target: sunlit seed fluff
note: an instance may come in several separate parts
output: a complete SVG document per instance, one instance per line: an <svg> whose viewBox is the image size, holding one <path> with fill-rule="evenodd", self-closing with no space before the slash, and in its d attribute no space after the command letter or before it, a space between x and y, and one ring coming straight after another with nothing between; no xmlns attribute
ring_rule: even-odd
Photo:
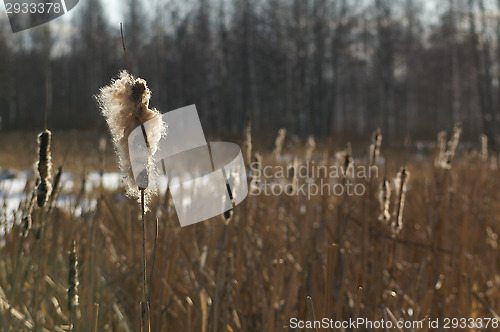
<svg viewBox="0 0 500 332"><path fill-rule="evenodd" d="M114 144L118 154L120 167L125 176L125 182L128 195L140 200L140 191L134 179L131 167L128 145L128 137L133 130L148 121L148 128L145 139L149 149L149 158L147 167L149 176L153 170L153 161L151 157L157 151L160 139L166 134L166 125L163 121L160 113L155 109L149 109L149 101L151 96L151 92L147 86L146 81L140 78L135 78L125 71L121 71L118 79L113 80L110 85L102 87L97 99L101 109L101 112L106 119L112 138ZM155 190L154 185L149 185L145 191L146 203Z"/></svg>
<svg viewBox="0 0 500 332"><path fill-rule="evenodd" d="M384 178L381 184L379 194L380 214L378 218L382 223L387 224L390 222L391 216L389 210L390 206L391 188L391 184L389 180L385 178Z"/></svg>
<svg viewBox="0 0 500 332"><path fill-rule="evenodd" d="M79 280L78 269L78 260L76 252L76 242L72 240L72 245L71 250L69 256L69 262L68 283L69 285L67 293L68 297L68 310L72 311L72 308L77 307L79 302L78 293Z"/></svg>
<svg viewBox="0 0 500 332"><path fill-rule="evenodd" d="M37 197L37 204L39 207L43 207L47 200L49 194L51 190L50 180L51 164L51 133L49 130L45 130L38 135L38 158L37 167L40 179L40 183L38 184L36 193Z"/></svg>
<svg viewBox="0 0 500 332"><path fill-rule="evenodd" d="M393 234L398 234L401 230L403 226L403 214L404 210L406 193L407 189L407 184L410 177L410 173L403 167L398 173L397 177L398 181L397 197L394 214L394 218L391 227Z"/></svg>

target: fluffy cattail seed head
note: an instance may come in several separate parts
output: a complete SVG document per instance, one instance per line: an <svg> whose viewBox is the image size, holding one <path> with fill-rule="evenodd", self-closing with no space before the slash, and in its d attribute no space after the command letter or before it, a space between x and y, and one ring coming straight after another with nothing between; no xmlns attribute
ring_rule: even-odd
<svg viewBox="0 0 500 332"><path fill-rule="evenodd" d="M155 109L149 109L149 101L151 96L151 92L147 86L146 81L139 78L135 78L126 71L122 71L117 79L112 81L110 85L101 88L100 94L96 97L101 109L101 112L106 119L112 138L114 144L118 154L120 167L125 176L125 182L128 195L139 200L141 195L138 187L135 182L131 168L128 144L128 138L131 132L140 125L142 129L146 143L149 149L148 174L153 171L153 162L150 157L157 151L160 139L166 134L166 125L163 121L160 113ZM153 192L155 188L149 185L145 192L146 203ZM148 131L146 134L143 123L148 122Z"/></svg>
<svg viewBox="0 0 500 332"><path fill-rule="evenodd" d="M51 133L49 130L45 130L38 135L38 157L37 167L40 179L40 182L37 187L37 204L39 207L43 207L47 201L48 195L51 190L50 180L51 164Z"/></svg>

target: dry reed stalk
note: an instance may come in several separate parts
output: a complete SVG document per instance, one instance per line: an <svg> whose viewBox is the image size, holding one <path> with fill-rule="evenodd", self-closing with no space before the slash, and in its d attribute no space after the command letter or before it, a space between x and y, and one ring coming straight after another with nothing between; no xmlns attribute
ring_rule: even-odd
<svg viewBox="0 0 500 332"><path fill-rule="evenodd" d="M395 209L393 213L394 217L391 226L392 231L393 235L397 235L401 230L403 226L403 215L405 203L406 196L407 186L410 176L410 172L403 167L398 173L395 181L396 193L397 197Z"/></svg>
<svg viewBox="0 0 500 332"><path fill-rule="evenodd" d="M69 286L67 292L68 298L68 302L67 307L70 314L70 331L75 331L78 329L76 327L78 315L78 307L79 303L78 290L79 283L78 270L78 260L76 250L76 243L73 239L69 256L69 263L68 282Z"/></svg>
<svg viewBox="0 0 500 332"><path fill-rule="evenodd" d="M354 315L353 319L355 320L359 318L360 316L362 300L363 300L363 289L362 287L358 287L358 291L357 293L355 306L354 311ZM357 327L353 329L354 332L358 331L358 329Z"/></svg>
<svg viewBox="0 0 500 332"><path fill-rule="evenodd" d="M316 143L313 135L309 136L306 143L305 160L310 160L312 159L312 155L316 147Z"/></svg>
<svg viewBox="0 0 500 332"><path fill-rule="evenodd" d="M208 297L206 292L205 289L201 289L200 293L199 293L201 309L202 318L201 321L201 331L203 332L207 332L208 320L208 310L207 305Z"/></svg>
<svg viewBox="0 0 500 332"><path fill-rule="evenodd" d="M187 307L187 315L186 326L187 324L186 332L192 332L192 310L193 304L192 300L188 297L186 297Z"/></svg>
<svg viewBox="0 0 500 332"><path fill-rule="evenodd" d="M150 322L149 303L148 301L149 297L149 293L147 287L147 263L146 245L147 241L146 234L146 228L144 200L145 200L144 189L141 189L141 208L142 230L142 258L143 280L143 288L142 286L143 294L143 300L141 303L141 332L150 332Z"/></svg>
<svg viewBox="0 0 500 332"><path fill-rule="evenodd" d="M378 128L372 135L372 141L369 150L369 166L373 166L377 164L379 159L382 140L382 134L380 129Z"/></svg>
<svg viewBox="0 0 500 332"><path fill-rule="evenodd" d="M147 302L142 301L140 302L141 316L141 332L149 332L150 330L150 312L149 303Z"/></svg>
<svg viewBox="0 0 500 332"><path fill-rule="evenodd" d="M51 165L52 167L51 158L51 132L46 129L38 135L38 158L37 168L39 173L40 181L37 188L37 203L40 208L44 207L51 189L50 181L51 173Z"/></svg>
<svg viewBox="0 0 500 332"><path fill-rule="evenodd" d="M307 296L307 299L306 297L308 304L309 304L313 319L315 321L317 320L315 312L313 300L311 296ZM316 326L315 328L316 332L319 332L318 328Z"/></svg>
<svg viewBox="0 0 500 332"><path fill-rule="evenodd" d="M151 291L153 283L153 279L155 267L156 258L158 243L158 238L159 220L160 219L156 218L155 227L155 233L153 251L152 263L150 273L149 281L149 285L148 290L149 288L148 298L148 300L151 304Z"/></svg>
<svg viewBox="0 0 500 332"><path fill-rule="evenodd" d="M344 251L341 253L343 258L342 267L342 271L339 291L338 292L338 300L336 310L336 320L340 322L343 318L343 311L342 313L343 306L344 296L347 289L347 278L348 268L350 263L350 259L351 253L348 251Z"/></svg>
<svg viewBox="0 0 500 332"><path fill-rule="evenodd" d="M337 263L337 259L338 247L335 243L328 246L327 253L327 264L325 284L325 300L323 317L329 317L332 312L332 287L335 281L335 268Z"/></svg>
<svg viewBox="0 0 500 332"><path fill-rule="evenodd" d="M92 319L93 323L92 330L94 332L98 332L98 328L99 314L99 305L98 303L94 303L93 320Z"/></svg>
<svg viewBox="0 0 500 332"><path fill-rule="evenodd" d="M52 184L52 189L48 202L48 209L49 215L55 205L57 196L59 192L60 183L62 175L62 166L59 166L58 171L57 171Z"/></svg>
<svg viewBox="0 0 500 332"><path fill-rule="evenodd" d="M247 166L248 164L249 166L252 161L252 126L251 122L250 117L247 117L245 132L245 140L246 158Z"/></svg>
<svg viewBox="0 0 500 332"><path fill-rule="evenodd" d="M391 181L384 177L381 183L378 198L379 196L380 213L378 218L383 224L388 225L391 219L391 215L389 211L390 206L391 190Z"/></svg>
<svg viewBox="0 0 500 332"><path fill-rule="evenodd" d="M482 134L480 137L481 148L481 152L480 157L481 155L481 160L485 162L488 160L488 138L486 135Z"/></svg>
<svg viewBox="0 0 500 332"><path fill-rule="evenodd" d="M437 168L441 167L445 158L446 153L446 149L447 135L446 131L441 131L438 133L437 140L437 153L434 164L436 168Z"/></svg>
<svg viewBox="0 0 500 332"><path fill-rule="evenodd" d="M275 159L275 160L279 160L281 156L282 149L284 144L286 133L287 132L285 128L281 128L280 130L279 128L278 134L275 141L275 146L273 151L273 155Z"/></svg>

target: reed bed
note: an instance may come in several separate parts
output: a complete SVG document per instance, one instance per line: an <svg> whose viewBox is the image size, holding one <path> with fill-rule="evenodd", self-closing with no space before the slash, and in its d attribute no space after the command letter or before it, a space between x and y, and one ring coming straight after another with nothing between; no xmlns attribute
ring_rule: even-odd
<svg viewBox="0 0 500 332"><path fill-rule="evenodd" d="M480 148L467 150L460 147L458 126L451 135L440 134L438 148L419 158L410 150L396 152L384 148L380 133L375 133L373 142L350 144L344 149L311 137L303 142L293 140L280 131L274 148L252 141L249 125L240 145L251 149L244 159L261 160L263 166L298 166L313 161L318 165L349 164L378 166L378 177L356 181L365 185L364 195L318 195L308 198L298 195L251 195L233 211L228 221L223 215L185 228L180 228L168 190L152 198L145 216L147 243L150 320L151 331L292 331L287 327L292 317L309 320L327 317L338 320L361 317L377 320L385 319L414 321L446 317L497 318L500 311L500 259L497 234L500 230L500 177L496 154L484 147L484 137ZM143 301L141 208L136 200L125 197L125 189L109 190L102 187L87 191L77 189L85 184L85 171L102 169L116 163L105 144L88 144L80 164L61 154L80 153L70 139L64 146L57 134L53 133L52 169L61 166L81 177L75 188L79 200L96 200L96 205L76 212L76 203L67 208L48 203L42 208L33 203L37 184L35 171L26 184L22 202L13 217L0 214L0 222L5 231L0 249L0 326L6 331L36 330L41 331L138 331L141 319L139 303ZM305 180L293 174L285 180L296 190ZM32 160L23 167L27 170L37 160L34 134L31 142ZM3 168L20 167L18 160L13 167L2 152ZM30 232L25 231L23 220L30 216ZM55 190L63 184L50 181ZM43 241L39 236L43 222ZM9 197L1 196L1 205Z"/></svg>

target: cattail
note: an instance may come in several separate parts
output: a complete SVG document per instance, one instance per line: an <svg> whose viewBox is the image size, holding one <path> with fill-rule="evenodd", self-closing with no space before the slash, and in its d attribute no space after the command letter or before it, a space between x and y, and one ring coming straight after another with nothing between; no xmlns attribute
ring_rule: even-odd
<svg viewBox="0 0 500 332"><path fill-rule="evenodd" d="M279 159L281 155L282 150L286 134L286 132L287 132L285 128L281 128L280 130L279 128L278 134L275 141L275 147L273 153L275 159Z"/></svg>
<svg viewBox="0 0 500 332"><path fill-rule="evenodd" d="M380 129L378 128L372 135L372 142L370 146L369 165L372 166L377 164L380 155L380 151L382 140L382 134Z"/></svg>
<svg viewBox="0 0 500 332"><path fill-rule="evenodd" d="M483 161L487 161L488 159L488 138L486 135L482 134L480 137L481 147L481 160Z"/></svg>
<svg viewBox="0 0 500 332"><path fill-rule="evenodd" d="M50 180L51 164L51 133L49 130L45 130L38 135L39 155L39 159L37 165L38 173L39 171L40 182L37 187L37 203L39 207L43 207L47 201L48 195L51 190Z"/></svg>
<svg viewBox="0 0 500 332"><path fill-rule="evenodd" d="M68 294L68 310L72 312L77 307L79 303L78 294L79 278L78 273L78 260L76 252L76 243L73 239L71 250L69 256L69 266L68 281L69 287L67 292ZM75 323L73 320L73 324Z"/></svg>
<svg viewBox="0 0 500 332"><path fill-rule="evenodd" d="M403 214L406 194L408 179L409 181L410 173L403 167L397 175L397 181L395 181L396 190L397 196L396 204L394 214L394 218L391 227L393 234L398 234L401 230L403 226Z"/></svg>
<svg viewBox="0 0 500 332"><path fill-rule="evenodd" d="M391 184L389 180L385 178L384 178L381 184L381 187L379 193L379 200L380 208L381 212L378 218L379 220L385 224L388 224L391 218L391 216L389 212L390 205L391 189Z"/></svg>
<svg viewBox="0 0 500 332"><path fill-rule="evenodd" d="M311 160L313 151L315 150L316 146L316 145L313 135L309 136L306 145L306 151L305 156L306 160Z"/></svg>
<svg viewBox="0 0 500 332"><path fill-rule="evenodd" d="M35 185L35 189L32 192L31 196L28 203L28 207L22 219L20 235L22 238L26 238L28 235L31 229L32 225L32 212L37 192L37 188L40 180L38 178Z"/></svg>
<svg viewBox="0 0 500 332"><path fill-rule="evenodd" d="M145 189L146 201L154 191L154 187L140 188L136 185L131 168L128 144L128 138L131 132L139 126L142 126L144 137L149 150L149 156L147 168L148 175L153 171L153 162L151 157L157 151L159 142L166 132L166 124L164 123L160 114L156 109L149 109L149 101L151 96L151 92L147 86L146 81L140 78L136 78L125 71L121 71L118 79L113 80L110 85L101 88L100 93L97 98L102 113L106 119L112 138L114 144L118 154L120 167L125 176L125 182L128 195L140 200L140 189ZM148 132L146 133L143 124L148 121Z"/></svg>

